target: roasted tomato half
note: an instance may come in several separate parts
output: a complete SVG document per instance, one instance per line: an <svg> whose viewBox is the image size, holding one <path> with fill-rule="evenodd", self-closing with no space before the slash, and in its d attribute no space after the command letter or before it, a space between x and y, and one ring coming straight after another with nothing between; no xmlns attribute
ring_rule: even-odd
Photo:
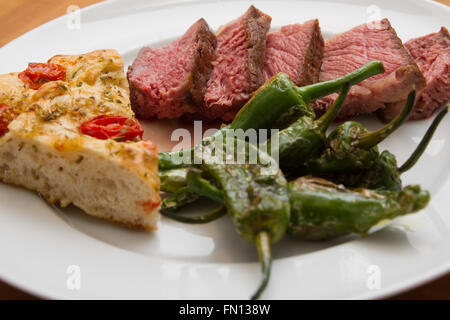
<svg viewBox="0 0 450 320"><path fill-rule="evenodd" d="M37 89L45 83L47 82L59 80L64 80L66 72L64 68L60 65L56 64L36 63L29 63L28 68L17 75L24 83L28 84L31 89Z"/></svg>
<svg viewBox="0 0 450 320"><path fill-rule="evenodd" d="M144 131L142 127L136 119L123 116L118 116L100 115L92 119L81 124L80 128L82 133L99 139L114 139L118 141L125 141L132 140L136 137L142 137Z"/></svg>

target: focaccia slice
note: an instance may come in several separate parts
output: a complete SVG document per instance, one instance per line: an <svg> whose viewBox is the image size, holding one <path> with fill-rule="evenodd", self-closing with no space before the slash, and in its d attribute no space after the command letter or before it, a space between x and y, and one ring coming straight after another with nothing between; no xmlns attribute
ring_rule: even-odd
<svg viewBox="0 0 450 320"><path fill-rule="evenodd" d="M7 130L0 139L0 179L8 183L19 185L40 193L50 202L66 206L72 203L91 215L121 223L131 227L150 230L155 229L160 205L157 151L155 145L151 142L137 137L132 140L110 138L102 139L81 132L80 125L100 115L111 116L123 116L135 121L130 105L128 86L123 70L122 57L115 50L98 50L87 54L68 56L54 56L47 63L64 67L65 74L63 79L45 82L37 89L33 89L23 80L18 72L0 76L0 105L6 105L15 115L15 119L10 122Z"/></svg>

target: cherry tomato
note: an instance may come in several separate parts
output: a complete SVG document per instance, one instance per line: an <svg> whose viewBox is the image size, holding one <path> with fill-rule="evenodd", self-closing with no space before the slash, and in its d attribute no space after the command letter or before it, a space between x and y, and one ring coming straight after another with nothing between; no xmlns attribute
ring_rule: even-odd
<svg viewBox="0 0 450 320"><path fill-rule="evenodd" d="M28 84L31 89L39 89L39 87L45 83L50 81L61 80L65 79L66 70L62 66L57 64L35 63L29 63L27 69L21 72L18 76L23 82Z"/></svg>
<svg viewBox="0 0 450 320"><path fill-rule="evenodd" d="M99 139L107 139L111 138L120 141L124 141L133 140L136 136L142 138L144 130L137 120L123 116L118 116L100 115L92 119L81 124L80 128L82 133Z"/></svg>

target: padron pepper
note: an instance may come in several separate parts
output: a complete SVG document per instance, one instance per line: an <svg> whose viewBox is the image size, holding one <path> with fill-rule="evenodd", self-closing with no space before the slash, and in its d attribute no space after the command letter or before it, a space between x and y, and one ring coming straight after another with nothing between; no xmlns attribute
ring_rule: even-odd
<svg viewBox="0 0 450 320"><path fill-rule="evenodd" d="M166 171L169 172L174 170L173 174L167 175L165 177L172 178L177 181L181 175L183 178L184 185L178 188L173 190L171 195L163 199L161 210L162 215L180 222L194 224L204 224L215 220L227 214L227 208L223 205L224 201L222 191L217 188L208 180L202 177L202 171L196 168L184 168ZM205 214L193 217L194 216L186 216L175 213L176 210L184 206L197 200L202 196L220 203L221 205L215 209ZM167 188L175 187L177 183L175 185L169 184Z"/></svg>
<svg viewBox="0 0 450 320"><path fill-rule="evenodd" d="M185 178L185 185L175 191L170 196L163 198L161 214L174 220L186 223L199 224L209 222L219 218L227 213L225 212L218 209L203 215L193 217L176 214L175 211L180 208L199 199L202 196L219 203L223 206L224 200L222 191L215 186L208 180L202 177L203 172L197 168L182 168L173 170L183 170Z"/></svg>
<svg viewBox="0 0 450 320"><path fill-rule="evenodd" d="M257 299L266 287L270 276L271 260L271 244L276 242L282 238L288 226L290 210L287 186L287 182L277 164L270 156L253 145L230 137L224 137L223 140L226 151L221 155L215 157L220 161L211 161L211 159L205 158L201 168L217 185L223 194L224 203L228 212L231 216L237 232L246 240L256 244L263 272L263 281L251 299ZM237 163L237 155L245 155L243 163ZM211 155L218 153L213 147L205 152ZM230 162L230 149L234 150L235 160Z"/></svg>
<svg viewBox="0 0 450 320"><path fill-rule="evenodd" d="M429 193L416 185L407 186L399 191L376 191L362 188L354 189L346 189L343 185L338 185L322 178L302 177L289 183L289 194L291 206L291 215L288 233L293 236L308 240L326 240L353 233L363 235L367 234L370 228L385 220L390 220L400 216L415 212L422 209L428 204L430 197Z"/></svg>
<svg viewBox="0 0 450 320"><path fill-rule="evenodd" d="M320 156L307 162L296 172L297 176L301 176L309 174L314 175L325 173L332 173L349 171L359 169L366 169L372 166L379 156L377 145L404 123L408 118L414 108L415 96L415 91L412 91L408 96L405 106L401 112L387 125L373 132L369 132L360 122L350 121L345 122L332 131L327 138L326 146Z"/></svg>
<svg viewBox="0 0 450 320"><path fill-rule="evenodd" d="M312 241L327 240L353 233L364 235L373 227L386 220L391 220L399 216L415 212L424 208L428 204L430 196L427 191L421 190L420 186L414 185L403 188L395 186L395 191L386 189L374 190L363 188L350 189L322 178L312 177L301 177L289 183L289 195L291 211L288 234L303 239ZM194 218L175 215L169 217L184 223L203 223L210 222L219 218L225 214L220 207L214 211Z"/></svg>
<svg viewBox="0 0 450 320"><path fill-rule="evenodd" d="M358 69L342 77L332 80L301 87L296 87L286 74L280 73L274 76L270 79L254 93L252 97L237 114L235 118L231 123L207 138L203 139L204 143L222 134L225 130L229 129L233 130L240 129L244 130L253 129L257 130L262 129L281 129L287 126L303 115L314 117L314 110L309 106L309 102L319 98L341 90L342 86L347 82L351 85L361 82L365 79L380 73L384 72L383 64L379 61L373 61L364 65ZM159 167L160 171L189 166L191 166L193 161L194 148L193 147L178 151L159 153Z"/></svg>
<svg viewBox="0 0 450 320"><path fill-rule="evenodd" d="M344 104L345 99L351 85L347 82L343 86L340 94L336 100L326 113L316 120L308 116L303 116L286 128L282 130L275 136L268 140L264 145L267 149L267 153L278 156L280 167L285 174L291 172L309 160L318 157L324 148L326 141L326 131L330 125L335 119Z"/></svg>
<svg viewBox="0 0 450 320"><path fill-rule="evenodd" d="M270 277L271 261L271 244L281 239L286 232L289 220L290 212L287 183L275 160L256 146L232 137L220 136L203 144L203 148L194 148L194 152L201 151L203 163L197 168L184 168L186 175L185 186L177 190L170 196L167 205L163 200L163 207L162 214L178 221L188 223L206 223L221 217L227 213L231 216L234 224L239 235L249 242L256 244L263 273L263 279L258 289L251 299L257 299L264 290ZM223 205L209 213L196 217L188 217L176 214L171 209L175 209L199 198L202 195ZM243 159L238 160L238 155L244 155ZM217 140L222 140L222 144L216 144ZM233 151L231 159L229 151ZM205 174L209 179L203 177Z"/></svg>
<svg viewBox="0 0 450 320"><path fill-rule="evenodd" d="M163 215L169 216L175 219L178 217L172 213L179 208L195 201L202 196L223 204L223 197L222 192L213 185L206 179L202 178L202 171L197 168L181 168L177 169L169 170L165 173L171 173L164 176L165 178L174 180L166 184L165 190L172 193L168 196L163 198L162 207L161 207ZM205 218L199 220L194 217L190 223L195 223L199 221L198 223L204 223ZM189 222L189 218L182 217L183 222ZM182 178L182 182L178 180Z"/></svg>
<svg viewBox="0 0 450 320"><path fill-rule="evenodd" d="M355 188L359 187L371 189L396 191L400 191L402 187L401 175L413 167L421 157L433 136L439 124L448 112L448 107L440 111L431 124L414 151L402 166L398 167L395 155L386 150L381 153L376 161L369 168L365 169L334 173L328 173L322 174L319 176L339 184L342 184L349 188Z"/></svg>

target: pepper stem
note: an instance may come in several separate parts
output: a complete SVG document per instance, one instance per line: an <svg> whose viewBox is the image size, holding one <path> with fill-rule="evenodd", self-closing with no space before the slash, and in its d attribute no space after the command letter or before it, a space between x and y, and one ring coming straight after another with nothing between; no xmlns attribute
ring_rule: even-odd
<svg viewBox="0 0 450 320"><path fill-rule="evenodd" d="M445 116L448 112L449 105L447 105L435 118L418 145L415 150L402 166L398 168L399 173L404 173L413 167L422 155L427 147L437 128L441 121Z"/></svg>
<svg viewBox="0 0 450 320"><path fill-rule="evenodd" d="M195 170L190 170L187 175L187 181L190 191L198 195L206 197L221 204L224 202L222 191L217 188L213 185L207 180L201 177L201 171Z"/></svg>
<svg viewBox="0 0 450 320"><path fill-rule="evenodd" d="M357 143L359 147L367 149L373 147L381 142L405 122L409 117L414 107L415 101L415 90L412 90L409 94L404 108L392 121L383 127L375 131L363 134Z"/></svg>
<svg viewBox="0 0 450 320"><path fill-rule="evenodd" d="M320 117L317 121L318 126L322 132L325 132L330 124L333 122L339 113L343 106L348 93L350 87L350 83L347 81L342 87L341 91L338 97L333 104L327 111L325 114Z"/></svg>
<svg viewBox="0 0 450 320"><path fill-rule="evenodd" d="M269 233L265 231L262 231L257 234L256 239L256 244L258 251L259 259L261 264L262 272L262 281L259 287L250 299L254 300L258 299L265 289L268 283L270 276L272 260L271 249L271 241Z"/></svg>
<svg viewBox="0 0 450 320"><path fill-rule="evenodd" d="M166 210L162 210L161 213L164 216L180 222L194 224L204 224L215 220L220 218L225 215L226 215L227 211L226 207L222 205L222 206L219 207L211 211L204 215L194 217L190 217L182 216Z"/></svg>
<svg viewBox="0 0 450 320"><path fill-rule="evenodd" d="M382 62L374 60L365 64L358 69L339 78L310 85L297 88L297 92L302 96L306 103L308 103L313 100L323 97L335 92L339 91L346 82L348 82L352 85L356 84L368 78L377 74L383 73L385 71Z"/></svg>

